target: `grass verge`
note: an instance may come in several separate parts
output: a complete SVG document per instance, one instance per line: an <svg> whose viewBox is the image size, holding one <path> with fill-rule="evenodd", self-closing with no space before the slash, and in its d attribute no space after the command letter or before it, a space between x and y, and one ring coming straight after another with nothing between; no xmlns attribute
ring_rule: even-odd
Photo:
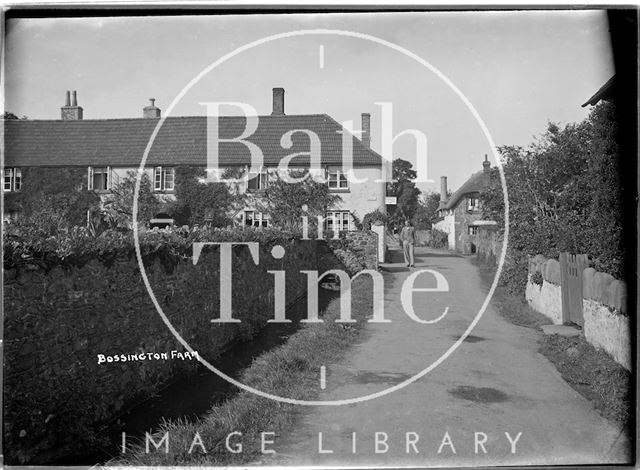
<svg viewBox="0 0 640 470"><path fill-rule="evenodd" d="M263 398L243 390L234 397L218 406L213 407L206 417L196 422L166 422L154 434L153 440L157 443L167 434L169 443L166 447L164 443L156 450L152 443L148 454L143 442L113 461L109 465L160 466L187 465L242 465L261 457L262 432L274 432L267 439L277 441L278 436L294 423L300 407ZM284 344L260 356L242 375L240 382L262 391L281 396L302 400L310 400L317 397L319 388L320 365L337 362L354 342L366 324L363 320L372 313L372 281L367 275L354 280L351 288L352 302L352 318L358 322L349 324L334 323L339 316L339 299L334 299L327 308L323 317L324 323L306 324ZM237 444L242 443L241 452L233 453L227 449L225 441L232 432L239 432L243 434L231 436L230 447L238 451Z"/></svg>
<svg viewBox="0 0 640 470"><path fill-rule="evenodd" d="M567 383L580 394L592 402L593 406L605 417L624 429L628 429L632 422L633 414L632 378L629 372L604 351L593 347L582 335L575 337L564 337L556 334L550 335L541 334L539 341L539 352L552 362ZM524 299L511 294L502 286L498 286L492 300L498 311L504 318L516 325L541 330L540 326L552 323L548 318L529 307ZM477 266L484 285L488 288L495 276L495 267L484 265L475 261L472 262Z"/></svg>

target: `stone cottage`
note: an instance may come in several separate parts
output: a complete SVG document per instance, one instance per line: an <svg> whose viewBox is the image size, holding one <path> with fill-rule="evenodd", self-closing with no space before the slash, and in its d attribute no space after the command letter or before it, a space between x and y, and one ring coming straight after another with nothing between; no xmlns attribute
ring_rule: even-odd
<svg viewBox="0 0 640 470"><path fill-rule="evenodd" d="M441 193L438 211L439 220L432 227L448 234L448 249L464 254L475 254L478 246L479 229L488 229L496 227L496 222L491 220L484 220L481 211L480 193L488 187L491 165L486 154L482 165L482 170L471 175L458 190L448 197L446 176L441 176Z"/></svg>

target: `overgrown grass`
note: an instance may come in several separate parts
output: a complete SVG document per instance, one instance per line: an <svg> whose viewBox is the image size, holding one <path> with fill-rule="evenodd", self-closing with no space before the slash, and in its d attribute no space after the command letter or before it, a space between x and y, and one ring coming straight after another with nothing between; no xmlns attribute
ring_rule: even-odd
<svg viewBox="0 0 640 470"><path fill-rule="evenodd" d="M165 453L165 445L156 450L152 444L147 454L143 442L108 464L141 466L200 465L238 465L253 461L261 455L261 432L274 432L276 437L268 437L277 443L278 436L295 422L300 407L260 397L247 391L241 390L239 394L218 406L213 407L206 417L196 422L166 422L154 434L154 441L158 443L165 433L169 433L169 452ZM346 324L334 323L339 316L339 298L329 304L323 317L324 323L306 324L284 344L260 356L242 375L240 382L262 391L280 396L302 400L310 400L317 397L319 389L320 366L336 362L356 340L365 324L364 320L372 311L372 283L367 275L354 280L352 287L352 318L357 319L357 323ZM231 445L242 443L242 453L232 453L224 446L227 434L239 431L243 436L232 436ZM202 446L197 443L189 453L197 432L207 453L203 452Z"/></svg>
<svg viewBox="0 0 640 470"><path fill-rule="evenodd" d="M631 374L604 351L596 348L585 340L584 336L568 337L541 334L539 341L539 352L555 365L565 381L585 398L589 399L602 416L616 423L622 428L629 429L633 415L632 405L633 401ZM552 323L549 319L529 307L524 298L524 292L520 298L510 293L505 286L499 286L496 290L492 301L500 314L509 321L517 325L541 330L540 326ZM484 265L473 260L478 268L482 281L488 288L495 275L495 267Z"/></svg>

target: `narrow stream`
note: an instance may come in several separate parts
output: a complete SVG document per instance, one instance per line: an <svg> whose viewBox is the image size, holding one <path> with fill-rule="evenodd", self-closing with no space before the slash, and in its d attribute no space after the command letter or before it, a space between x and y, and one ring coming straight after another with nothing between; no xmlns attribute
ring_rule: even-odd
<svg viewBox="0 0 640 470"><path fill-rule="evenodd" d="M119 455L122 432L126 432L128 448L131 444L144 440L145 432L154 430L165 420L186 420L193 421L204 416L211 407L220 403L238 393L238 388L230 384L203 366L197 373L177 380L148 400L133 408L119 418L118 422L109 430L110 444L107 448L97 448L89 454L81 455L70 455L51 463L61 465L92 465L103 463ZM213 365L226 374L237 379L243 370L252 364L253 359L286 341L288 337L300 328L299 320L305 318L307 313L306 298L302 298L287 309L287 318L293 320L291 323L279 323L269 324L250 340L237 343L221 356ZM331 299L337 296L337 292L319 289L319 312L323 312Z"/></svg>

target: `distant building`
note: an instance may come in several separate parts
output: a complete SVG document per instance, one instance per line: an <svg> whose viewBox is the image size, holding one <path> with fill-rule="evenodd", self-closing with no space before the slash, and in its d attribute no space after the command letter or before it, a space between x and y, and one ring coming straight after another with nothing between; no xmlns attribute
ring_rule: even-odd
<svg viewBox="0 0 640 470"><path fill-rule="evenodd" d="M248 205L232 215L238 225L270 226L270 215L260 211L260 198L275 176L282 158L296 154L287 165L292 169L310 168L310 138L304 131L311 131L319 137L321 168L331 191L339 194L343 201L327 213L326 230L356 230L355 218L361 220L368 213L377 210L385 212L385 189L382 157L370 148L370 114L362 113L362 140L352 136L354 182L348 180L343 164L343 126L326 114L286 115L284 108L284 88L274 88L272 114L259 116L257 129L245 139L260 148L264 156L263 166L254 174L249 173L251 154L247 146L240 142L220 142L219 165L221 169L239 169L249 176L246 181L233 186L233 190L248 195ZM99 193L103 201L109 198L112 188L132 171L137 171L151 136L161 116L154 99L142 110L142 118L85 119L75 92L67 92L60 120L9 120L4 122L5 140L5 156L3 172L3 189L5 193L21 191L26 167L73 167L86 169L86 189ZM154 193L163 201L174 200L176 168L182 166L207 168L207 116L202 116L168 117L160 129L148 154L145 171L149 175ZM248 120L243 116L220 116L218 123L220 139L236 139L242 135ZM288 139L293 145L285 146Z"/></svg>
<svg viewBox="0 0 640 470"><path fill-rule="evenodd" d="M482 164L483 170L473 174L469 178L452 196L448 198L447 181L447 176L441 176L441 188L440 205L438 209L439 220L432 226L448 234L448 249L464 254L476 254L478 243L478 232L481 227L495 226L497 222L482 219L480 193L489 186L489 174L491 166L486 155Z"/></svg>

